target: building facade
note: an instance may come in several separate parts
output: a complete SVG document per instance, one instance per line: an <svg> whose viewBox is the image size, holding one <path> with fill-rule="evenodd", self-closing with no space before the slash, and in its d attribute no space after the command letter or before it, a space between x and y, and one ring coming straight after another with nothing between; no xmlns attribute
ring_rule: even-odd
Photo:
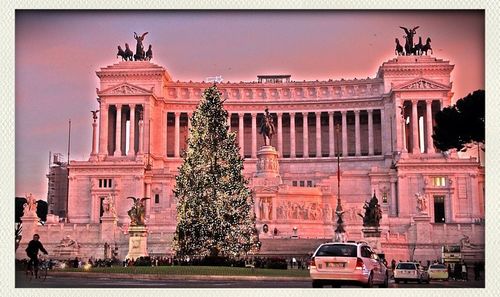
<svg viewBox="0 0 500 297"><path fill-rule="evenodd" d="M237 135L241 155L245 157L244 175L250 179L263 254L289 254L312 251L317 243L332 240L336 220L334 213L338 196L342 202L348 240L363 240L362 222L363 204L374 194L378 197L383 211L381 223L382 236L375 244L377 249L392 258L439 259L442 245L464 244L476 258L484 257L484 170L477 158L442 153L434 148L431 135L435 115L441 108L451 105L452 91L451 73L454 67L449 62L430 56L399 56L382 64L375 78L326 81L295 81L288 75L262 75L254 82L218 83L228 111L228 128ZM171 242L176 223L176 205L173 190L178 169L189 132L191 116L203 92L212 83L175 81L165 68L146 61L125 61L100 69L97 73L100 83L97 93L100 112L98 122L94 121L91 152L88 160L70 162L69 177L68 223L45 227L54 231L46 234L56 242L68 234L81 237L82 254L87 255L105 243L114 242L122 256L126 254L128 217L131 201L127 196L148 197L146 215L150 255L171 254ZM271 178L262 178L256 170L260 165L258 155L264 141L257 131L266 106L274 117L277 133L271 141L278 154L277 174ZM103 200L109 196L113 197L116 213L115 220L103 222ZM340 155L340 188L337 179L337 155Z"/></svg>
<svg viewBox="0 0 500 297"><path fill-rule="evenodd" d="M63 162L61 154L55 153L57 154L52 155L53 159L51 161L49 165L49 171L46 176L48 180L48 190L47 195L48 209L48 213L55 215L62 218L67 216L68 174L67 162Z"/></svg>

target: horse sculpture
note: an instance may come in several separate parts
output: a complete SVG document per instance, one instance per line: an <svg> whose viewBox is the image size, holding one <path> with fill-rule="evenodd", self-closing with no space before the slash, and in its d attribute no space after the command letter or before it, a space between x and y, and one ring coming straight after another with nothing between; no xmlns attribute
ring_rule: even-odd
<svg viewBox="0 0 500 297"><path fill-rule="evenodd" d="M423 46L422 42L422 38L423 37L419 36L419 43L417 44L415 44L414 51L415 49L415 54L418 55L422 55L422 50Z"/></svg>
<svg viewBox="0 0 500 297"><path fill-rule="evenodd" d="M422 55L424 51L425 53L426 56L429 49L431 52L432 55L433 53L431 46L431 39L429 36L426 41L426 43L427 44L423 45L421 52L422 50Z"/></svg>
<svg viewBox="0 0 500 297"><path fill-rule="evenodd" d="M146 52L145 56L147 61L150 61L152 59L153 55L152 49L152 45L149 45L148 51Z"/></svg>
<svg viewBox="0 0 500 297"><path fill-rule="evenodd" d="M401 46L400 42L398 38L395 38L396 46L395 51L396 55L404 55L404 51L402 45Z"/></svg>
<svg viewBox="0 0 500 297"><path fill-rule="evenodd" d="M126 45L126 47L125 51L124 51L119 44L118 47L117 57L121 55L122 61L126 61L130 60L131 62L133 54L128 47L128 44L124 44Z"/></svg>
<svg viewBox="0 0 500 297"><path fill-rule="evenodd" d="M149 33L147 32L144 33L140 36L136 34L138 33L134 32L134 38L135 38L137 42L136 49L136 53L134 56L134 60L136 61L140 61L145 60L145 53L143 43L144 37Z"/></svg>
<svg viewBox="0 0 500 297"><path fill-rule="evenodd" d="M125 43L125 51L126 59L127 57L129 61L132 61L133 59L133 54L132 50L130 50L128 43Z"/></svg>
<svg viewBox="0 0 500 297"><path fill-rule="evenodd" d="M267 146L271 145L271 141L272 137L275 133L275 129L272 116L269 113L268 108L265 109L265 114L263 120L261 124L259 133L263 135L264 141L264 145Z"/></svg>

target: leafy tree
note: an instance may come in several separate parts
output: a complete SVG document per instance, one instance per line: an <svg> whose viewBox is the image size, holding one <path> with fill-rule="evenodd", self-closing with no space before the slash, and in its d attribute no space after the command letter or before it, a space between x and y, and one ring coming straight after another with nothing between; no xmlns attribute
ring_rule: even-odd
<svg viewBox="0 0 500 297"><path fill-rule="evenodd" d="M192 125L189 136L187 149L183 154L183 163L179 169L174 192L177 199L177 224L174 240L174 248L179 255L216 256L234 256L241 255L256 248L258 239L256 235L255 222L255 215L253 211L253 199L250 191L247 187L248 182L242 174L243 166L243 160L239 154L239 148L236 142L236 133L228 132L227 119L228 112L223 108L223 102L220 97L220 93L215 85L205 90L201 100L194 113L191 121Z"/></svg>
<svg viewBox="0 0 500 297"><path fill-rule="evenodd" d="M477 90L463 98L458 100L455 105L444 108L436 114L436 125L432 136L436 147L442 151L446 151L454 148L458 150L466 150L468 145L472 143L484 143L485 139L485 90Z"/></svg>

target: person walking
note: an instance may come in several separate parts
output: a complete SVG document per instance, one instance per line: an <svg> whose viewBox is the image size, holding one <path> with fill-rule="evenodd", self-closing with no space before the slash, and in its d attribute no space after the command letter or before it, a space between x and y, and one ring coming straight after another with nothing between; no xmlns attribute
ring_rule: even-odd
<svg viewBox="0 0 500 297"><path fill-rule="evenodd" d="M467 267L464 261L462 264L462 278L464 281L468 281Z"/></svg>
<svg viewBox="0 0 500 297"><path fill-rule="evenodd" d="M26 250L27 255L30 259L28 263L28 271L32 266L34 272L35 278L38 278L38 266L39 262L38 259L38 255L39 251L42 251L46 256L48 253L43 246L43 244L39 241L40 237L38 234L34 234L33 239L29 242L27 247Z"/></svg>

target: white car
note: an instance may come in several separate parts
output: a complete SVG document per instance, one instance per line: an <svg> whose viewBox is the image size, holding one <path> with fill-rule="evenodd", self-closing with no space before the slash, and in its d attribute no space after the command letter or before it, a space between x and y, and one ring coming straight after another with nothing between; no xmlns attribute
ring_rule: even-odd
<svg viewBox="0 0 500 297"><path fill-rule="evenodd" d="M332 285L332 287L337 287L341 285L360 285L366 287L371 287L375 285L386 288L388 287L388 272L386 267L376 253L370 247L366 242L335 242L333 243L326 243L319 246L314 253L311 259L310 270L310 276L312 279L312 285L314 288L326 285Z"/></svg>
<svg viewBox="0 0 500 297"><path fill-rule="evenodd" d="M416 281L420 283L424 282L429 283L429 275L418 263L410 262L401 262L397 264L397 265L394 271L394 279L397 284L401 281L404 281L405 283L409 281Z"/></svg>

